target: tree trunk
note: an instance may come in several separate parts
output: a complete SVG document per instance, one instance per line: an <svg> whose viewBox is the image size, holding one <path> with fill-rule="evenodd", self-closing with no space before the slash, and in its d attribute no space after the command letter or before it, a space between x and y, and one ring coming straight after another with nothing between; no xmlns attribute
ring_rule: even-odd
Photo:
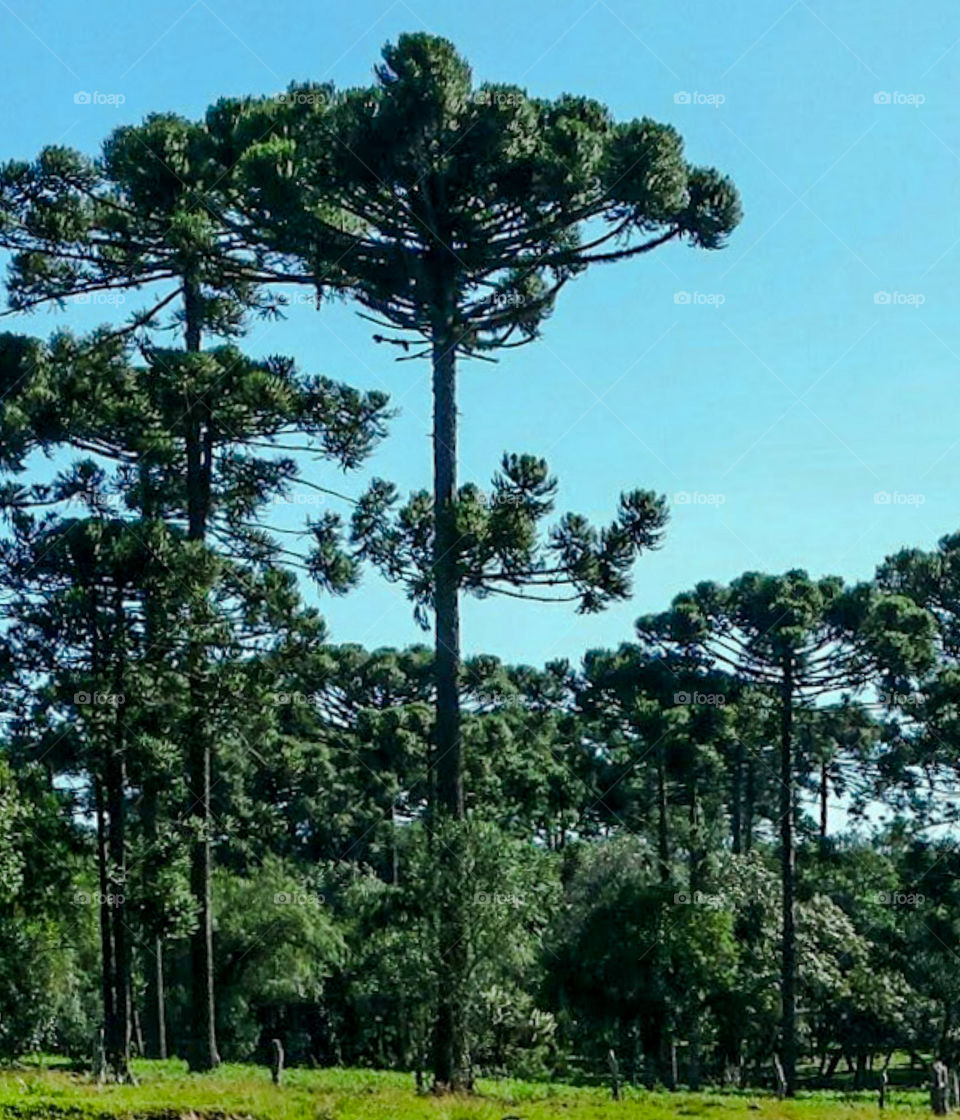
<svg viewBox="0 0 960 1120"><path fill-rule="evenodd" d="M187 759L188 791L192 829L190 867L191 891L197 911L197 927L191 938L191 1036L188 1054L190 1070L209 1071L220 1064L216 1040L214 974L212 890L212 843L211 750L207 719L207 702L204 676L206 657L203 640L191 635L188 660L191 723L188 732ZM212 469L209 419L205 405L198 401L189 401L190 419L186 449L187 465L188 540L201 543L205 541L210 502L210 481ZM199 353L201 341L201 298L197 285L189 279L184 280L185 341L187 352Z"/></svg>
<svg viewBox="0 0 960 1120"><path fill-rule="evenodd" d="M145 991L143 1056L153 1059L165 1060L168 1056L165 1005L164 944L159 923L154 935L152 949L147 948L143 955ZM148 771L143 780L143 827L151 857L147 874L160 865L159 840L159 821L161 786L160 779L154 771ZM147 657L158 653L162 659L166 650L157 651L157 616L161 606L157 600L152 583L148 581L144 589L144 641ZM141 463L141 493L142 515L147 522L156 517L155 496L147 464ZM148 891L152 889L153 883L148 876L145 885Z"/></svg>
<svg viewBox="0 0 960 1120"><path fill-rule="evenodd" d="M826 761L821 764L820 775L820 786L819 790L820 800L820 821L819 834L821 843L826 840L828 832L828 799L829 795L828 784L828 765Z"/></svg>
<svg viewBox="0 0 960 1120"><path fill-rule="evenodd" d="M744 749L742 740L738 739L736 744L731 779L731 835L732 853L740 855L743 849L742 834L742 792Z"/></svg>
<svg viewBox="0 0 960 1120"><path fill-rule="evenodd" d="M437 826L463 821L465 815L459 693L460 658L459 581L457 566L457 542L454 504L457 490L457 431L455 339L450 316L437 316L433 338L434 566L436 712L434 762L436 782ZM467 965L462 872L462 832L456 828L446 834L437 854L443 901L438 919L439 953L439 989L434 1041L434 1077L437 1090L464 1090L469 1080L466 1031L465 985Z"/></svg>
<svg viewBox="0 0 960 1120"><path fill-rule="evenodd" d="M115 1012L115 1001L113 933L109 903L109 878L108 865L109 861L105 803L102 779L93 777L94 788L97 834L99 901L99 918L102 962L101 983L104 1023L104 1055L106 1059L106 1035L114 1030Z"/></svg>
<svg viewBox="0 0 960 1120"><path fill-rule="evenodd" d="M743 851L748 853L752 850L754 827L756 784L756 764L752 753L747 762L747 770L745 788L745 801L743 821Z"/></svg>
<svg viewBox="0 0 960 1120"><path fill-rule="evenodd" d="M662 739L657 748L656 757L658 857L660 879L662 883L667 883L670 878L670 854L668 808L665 748Z"/></svg>
<svg viewBox="0 0 960 1120"><path fill-rule="evenodd" d="M165 1060L168 1055L166 1031L164 959L164 942L159 927L154 933L152 948L147 947L142 957L145 976L145 996L144 1017L145 1054L147 1058ZM158 862L157 846L159 841L158 819L159 813L159 790L156 778L151 774L144 780L143 799L143 821L145 834L152 853L154 863Z"/></svg>
<svg viewBox="0 0 960 1120"><path fill-rule="evenodd" d="M115 745L110 752L107 771L108 847L109 853L107 907L113 942L113 1000L112 1013L106 1020L105 1047L107 1062L118 1082L129 1080L129 1060L131 1029L130 982L130 962L125 903L125 831L124 770L122 748Z"/></svg>
<svg viewBox="0 0 960 1120"><path fill-rule="evenodd" d="M781 690L780 767L780 836L781 842L782 906L781 992L782 1008L781 1036L782 1040L782 1062L785 1080L785 1092L788 1097L794 1096L796 1089L796 962L797 953L795 921L795 861L793 816L794 810L792 740L793 706L793 660L788 656L784 663Z"/></svg>
<svg viewBox="0 0 960 1120"><path fill-rule="evenodd" d="M107 1061L117 1081L130 1080L131 1005L130 952L126 911L126 807L125 726L121 714L125 683L125 654L124 645L126 621L122 587L117 587L114 594L113 617L115 670L113 677L113 738L107 749L106 770L106 798L108 821L108 909L113 941L113 1013L106 1023L105 1047Z"/></svg>
<svg viewBox="0 0 960 1120"><path fill-rule="evenodd" d="M690 765L688 789L689 811L689 888L691 904L696 904L702 884L703 859L698 782L696 762ZM698 994L693 992L693 1015L688 1036L687 1069L687 1083L691 1090L698 1091L701 1084L701 1030L702 1002Z"/></svg>
<svg viewBox="0 0 960 1120"><path fill-rule="evenodd" d="M154 939L152 949L147 949L145 955L145 976L146 984L145 1007L145 1056L154 1059L165 1060L168 1056L165 1004L164 945L162 937L158 935Z"/></svg>

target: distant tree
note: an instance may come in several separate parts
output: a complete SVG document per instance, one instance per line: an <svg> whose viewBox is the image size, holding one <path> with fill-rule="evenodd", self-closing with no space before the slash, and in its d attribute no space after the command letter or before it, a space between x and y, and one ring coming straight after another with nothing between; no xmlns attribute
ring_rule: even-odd
<svg viewBox="0 0 960 1120"><path fill-rule="evenodd" d="M676 598L668 612L638 619L637 628L641 641L666 654L684 654L691 665L707 670L725 669L744 681L769 691L777 700L779 719L780 838L782 902L781 989L782 1008L781 1050L788 1095L795 1094L797 1057L796 1008L797 943L795 904L795 819L798 781L795 754L795 707L820 703L844 690L858 691L871 679L899 680L926 669L932 661L933 618L905 596L881 593L865 585L846 589L836 576L814 581L799 569L778 577L749 572L725 588L708 582Z"/></svg>

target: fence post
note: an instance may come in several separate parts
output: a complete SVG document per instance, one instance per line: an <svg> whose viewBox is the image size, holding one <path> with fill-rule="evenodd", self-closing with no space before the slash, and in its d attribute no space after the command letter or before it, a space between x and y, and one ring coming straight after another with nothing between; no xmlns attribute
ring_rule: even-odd
<svg viewBox="0 0 960 1120"><path fill-rule="evenodd" d="M284 1065L284 1051L281 1043L279 1039L273 1038L272 1043L273 1054L271 1062L271 1071L273 1083L276 1085L281 1085Z"/></svg>
<svg viewBox="0 0 960 1120"><path fill-rule="evenodd" d="M607 1060L611 1081L612 1098L615 1100L620 1100L620 1090L619 1067L613 1048L608 1050Z"/></svg>
<svg viewBox="0 0 960 1120"><path fill-rule="evenodd" d="M778 1055L773 1054L773 1064L775 1077L776 1091L778 1098L783 1100L786 1095L787 1085L785 1075Z"/></svg>
<svg viewBox="0 0 960 1120"><path fill-rule="evenodd" d="M948 1069L940 1060L933 1062L931 1070L931 1109L935 1115L946 1115L948 1100Z"/></svg>
<svg viewBox="0 0 960 1120"><path fill-rule="evenodd" d="M106 1080L105 1031L102 1025L95 1029L93 1036L92 1069L93 1075L100 1084Z"/></svg>

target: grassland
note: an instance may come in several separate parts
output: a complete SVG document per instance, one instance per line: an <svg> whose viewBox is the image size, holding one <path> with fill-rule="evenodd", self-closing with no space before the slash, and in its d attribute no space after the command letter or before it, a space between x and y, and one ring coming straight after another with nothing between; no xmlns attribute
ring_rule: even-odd
<svg viewBox="0 0 960 1120"><path fill-rule="evenodd" d="M437 1097L417 1094L410 1075L362 1070L287 1070L282 1087L272 1085L268 1071L254 1066L224 1066L213 1075L189 1076L181 1062L135 1062L137 1085L102 1085L56 1064L30 1064L0 1072L0 1120L262 1120L557 1120L672 1120L677 1117L708 1117L714 1120L875 1120L879 1117L922 1116L929 1110L924 1094L916 1091L894 1091L883 1114L879 1112L874 1094L810 1093L785 1103L763 1094L721 1093L660 1093L628 1088L617 1103L602 1089L510 1081L483 1081L470 1097Z"/></svg>

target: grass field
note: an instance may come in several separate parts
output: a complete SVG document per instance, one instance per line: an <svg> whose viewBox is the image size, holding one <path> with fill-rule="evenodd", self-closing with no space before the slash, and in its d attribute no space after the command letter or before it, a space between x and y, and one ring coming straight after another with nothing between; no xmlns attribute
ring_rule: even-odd
<svg viewBox="0 0 960 1120"><path fill-rule="evenodd" d="M88 1077L55 1066L28 1065L0 1072L0 1116L21 1120L98 1120L104 1118L179 1120L415 1120L643 1120L666 1120L677 1117L709 1117L715 1120L815 1120L921 1116L929 1111L925 1093L897 1091L890 1096L885 1113L879 1111L874 1094L809 1093L787 1103L761 1094L721 1093L659 1093L627 1088L621 1101L613 1102L606 1091L555 1084L483 1081L474 1096L441 1098L416 1094L411 1075L361 1070L287 1070L282 1087L273 1087L268 1070L250 1066L224 1066L213 1075L189 1076L180 1062L135 1062L136 1086L97 1085Z"/></svg>

